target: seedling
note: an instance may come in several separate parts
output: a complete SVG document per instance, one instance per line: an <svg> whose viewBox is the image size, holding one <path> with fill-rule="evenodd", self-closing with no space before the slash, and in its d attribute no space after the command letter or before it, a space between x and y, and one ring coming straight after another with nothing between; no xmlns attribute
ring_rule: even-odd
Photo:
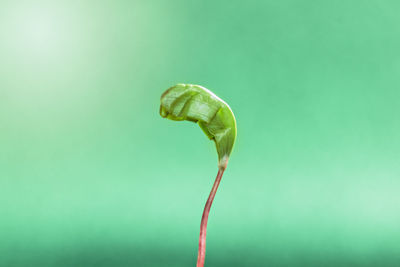
<svg viewBox="0 0 400 267"><path fill-rule="evenodd" d="M208 218L211 206L223 174L227 166L230 154L232 150L236 137L236 121L232 111L227 104L213 93L202 86L187 84L177 84L164 92L161 97L160 114L162 117L177 121L191 121L197 123L207 136L207 137L215 142L218 155L218 173L206 203L201 221L197 265L197 267L203 267L204 265L206 246L206 234Z"/></svg>

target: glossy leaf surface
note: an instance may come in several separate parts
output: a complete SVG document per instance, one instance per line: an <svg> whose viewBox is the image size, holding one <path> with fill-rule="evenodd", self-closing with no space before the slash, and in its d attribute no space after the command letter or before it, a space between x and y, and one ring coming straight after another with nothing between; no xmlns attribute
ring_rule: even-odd
<svg viewBox="0 0 400 267"><path fill-rule="evenodd" d="M165 118L177 121L181 121L185 120L197 123L207 136L211 140L215 141L217 151L219 159L219 168L225 169L231 152L235 142L237 132L236 125L236 121L232 111L226 103L209 90L199 85L185 84L178 84L165 91L161 97L160 115Z"/></svg>

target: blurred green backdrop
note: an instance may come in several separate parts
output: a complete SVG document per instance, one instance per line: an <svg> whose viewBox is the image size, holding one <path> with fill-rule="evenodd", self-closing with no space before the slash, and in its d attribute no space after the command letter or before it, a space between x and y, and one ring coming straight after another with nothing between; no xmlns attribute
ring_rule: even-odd
<svg viewBox="0 0 400 267"><path fill-rule="evenodd" d="M211 213L209 222L206 266L398 266L400 259L400 119L400 2L395 0L305 1L288 0L278 1L194 1L190 0L146 1L8 1L0 0L0 266L54 266L61 267L116 266L195 266L199 227L202 210L217 171L217 158L214 146L195 125L187 122L177 123L161 119L158 113L160 95L167 88L179 82L200 84L212 90L229 103L236 115L238 124L238 139Z"/></svg>

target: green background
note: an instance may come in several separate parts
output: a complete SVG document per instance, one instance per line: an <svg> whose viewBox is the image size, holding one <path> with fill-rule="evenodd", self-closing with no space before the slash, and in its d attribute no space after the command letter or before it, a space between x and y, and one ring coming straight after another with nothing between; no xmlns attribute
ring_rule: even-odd
<svg viewBox="0 0 400 267"><path fill-rule="evenodd" d="M177 82L200 84L210 89L230 104L237 118L238 139L212 208L208 228L206 266L398 266L400 259L400 119L400 2L395 0L303 1L220 1L162 0L156 1L0 1L0 266L55 266L59 267L118 266L195 266L199 228L202 210L217 171L217 157L214 146L194 123L163 120L158 113L160 94Z"/></svg>

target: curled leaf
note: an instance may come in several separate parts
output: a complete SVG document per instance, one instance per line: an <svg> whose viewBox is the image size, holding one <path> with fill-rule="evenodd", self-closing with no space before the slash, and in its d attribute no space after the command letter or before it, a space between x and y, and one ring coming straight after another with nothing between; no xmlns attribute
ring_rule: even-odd
<svg viewBox="0 0 400 267"><path fill-rule="evenodd" d="M181 121L185 120L197 123L208 137L215 142L219 160L219 169L225 169L236 138L236 121L232 111L226 103L209 90L199 85L185 84L177 84L164 92L161 97L160 114L162 117L177 121Z"/></svg>

